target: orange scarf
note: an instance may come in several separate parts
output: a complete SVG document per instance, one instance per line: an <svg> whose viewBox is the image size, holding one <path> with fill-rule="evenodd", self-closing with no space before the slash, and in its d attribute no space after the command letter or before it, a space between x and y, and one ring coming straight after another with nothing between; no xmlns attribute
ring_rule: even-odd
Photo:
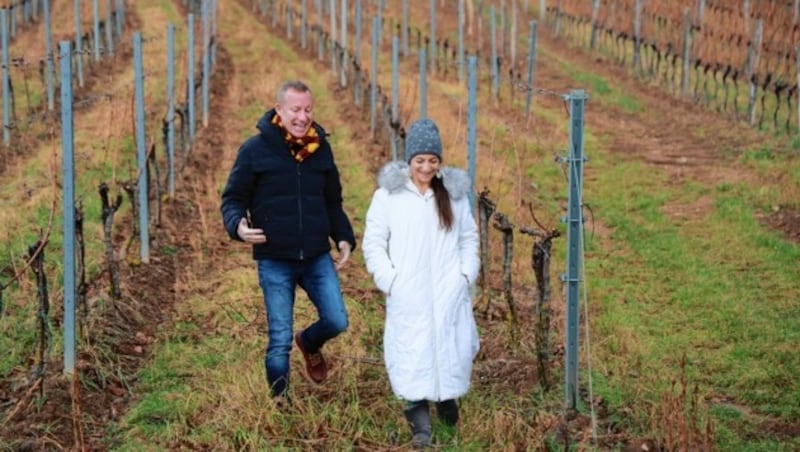
<svg viewBox="0 0 800 452"><path fill-rule="evenodd" d="M318 135L313 123L306 133L304 137L296 137L287 131L281 120L279 115L275 114L271 121L271 123L279 128L284 135L284 139L289 145L290 151L294 159L298 162L302 162L316 151L320 146L320 138Z"/></svg>

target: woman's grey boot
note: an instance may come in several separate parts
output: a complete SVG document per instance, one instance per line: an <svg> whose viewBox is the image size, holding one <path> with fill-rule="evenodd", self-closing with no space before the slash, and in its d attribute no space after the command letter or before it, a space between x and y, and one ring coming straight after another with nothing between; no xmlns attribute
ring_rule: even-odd
<svg viewBox="0 0 800 452"><path fill-rule="evenodd" d="M427 401L412 403L410 407L404 410L404 415L410 426L412 433L412 446L418 448L425 448L431 444L431 420Z"/></svg>
<svg viewBox="0 0 800 452"><path fill-rule="evenodd" d="M459 409L457 404L454 399L444 400L446 401L437 402L436 405L437 415L442 422L447 425L451 426L455 426L459 419Z"/></svg>

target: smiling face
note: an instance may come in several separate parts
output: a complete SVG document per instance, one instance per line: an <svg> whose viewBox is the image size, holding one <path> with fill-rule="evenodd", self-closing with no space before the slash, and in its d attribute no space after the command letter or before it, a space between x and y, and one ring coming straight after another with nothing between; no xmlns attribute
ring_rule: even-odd
<svg viewBox="0 0 800 452"><path fill-rule="evenodd" d="M431 154L418 154L411 159L409 163L410 169L410 176L413 183L419 188L421 192L430 187L432 179L434 178L439 170L441 162L438 156Z"/></svg>
<svg viewBox="0 0 800 452"><path fill-rule="evenodd" d="M303 92L292 89L287 89L279 99L278 103L275 108L277 113L280 117L282 123L288 132L295 137L301 137L305 136L312 123L313 101L312 96L310 91Z"/></svg>

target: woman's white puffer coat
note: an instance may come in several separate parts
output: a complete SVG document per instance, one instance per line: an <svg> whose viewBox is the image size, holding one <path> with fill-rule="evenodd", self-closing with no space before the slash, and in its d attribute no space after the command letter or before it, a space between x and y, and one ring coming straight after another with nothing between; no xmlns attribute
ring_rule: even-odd
<svg viewBox="0 0 800 452"><path fill-rule="evenodd" d="M432 190L422 195L410 180L408 165L402 162L392 162L383 167L378 178L379 187L374 194L367 215L362 247L367 267L379 289L387 295L386 320L384 335L384 357L393 393L402 399L414 401L423 399L436 401L456 398L466 393L469 387L473 360L479 348L478 334L473 314L469 287L477 280L479 268L478 246L479 236L467 194L471 186L466 171L453 168L442 168L443 181L450 194L454 217L453 228L448 232L440 226Z"/></svg>

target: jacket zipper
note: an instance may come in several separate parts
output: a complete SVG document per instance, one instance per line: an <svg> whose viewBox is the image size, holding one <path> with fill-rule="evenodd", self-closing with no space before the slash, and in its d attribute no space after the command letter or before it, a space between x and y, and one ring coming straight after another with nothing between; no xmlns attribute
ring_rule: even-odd
<svg viewBox="0 0 800 452"><path fill-rule="evenodd" d="M298 227L300 242L300 250L299 259L304 261L304 251L303 224L302 193L301 186L302 188L301 177L302 173L301 170L300 163L296 163L297 185L298 218Z"/></svg>
<svg viewBox="0 0 800 452"><path fill-rule="evenodd" d="M430 304L432 313L431 317L433 320L433 330L434 338L433 342L434 350L434 370L436 393L436 402L441 398L441 391L440 372L438 360L438 353L439 353L437 328L436 310L434 306L435 300ZM423 199L427 202L427 200L423 195Z"/></svg>

